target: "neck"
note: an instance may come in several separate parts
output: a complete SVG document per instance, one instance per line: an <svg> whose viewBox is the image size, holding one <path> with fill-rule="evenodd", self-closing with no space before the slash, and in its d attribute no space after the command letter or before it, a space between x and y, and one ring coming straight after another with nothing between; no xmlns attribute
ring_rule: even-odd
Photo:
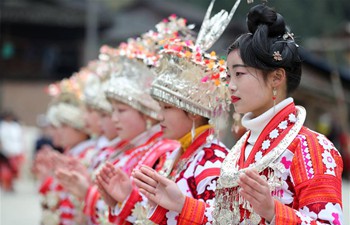
<svg viewBox="0 0 350 225"><path fill-rule="evenodd" d="M161 131L160 125L158 124L156 124L149 129L143 132L131 140L130 143L134 146L138 146L144 143L152 136L157 133Z"/></svg>
<svg viewBox="0 0 350 225"><path fill-rule="evenodd" d="M179 141L181 144L183 151L187 151L186 150L197 137L206 130L212 127L206 123L205 125L197 127L195 130L195 134L193 140L192 139L192 133L191 131L189 132L181 138L180 137Z"/></svg>

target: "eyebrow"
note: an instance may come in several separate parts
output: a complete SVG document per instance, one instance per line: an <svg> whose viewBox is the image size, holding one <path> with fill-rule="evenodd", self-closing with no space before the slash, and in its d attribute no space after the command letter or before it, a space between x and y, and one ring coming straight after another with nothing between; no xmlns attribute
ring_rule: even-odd
<svg viewBox="0 0 350 225"><path fill-rule="evenodd" d="M247 67L247 65L241 64L236 64L232 65L232 67L233 69L237 67Z"/></svg>

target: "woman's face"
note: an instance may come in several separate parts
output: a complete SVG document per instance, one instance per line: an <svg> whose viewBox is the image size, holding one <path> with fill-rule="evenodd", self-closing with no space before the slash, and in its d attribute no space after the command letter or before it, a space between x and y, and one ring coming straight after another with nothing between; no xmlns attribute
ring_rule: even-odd
<svg viewBox="0 0 350 225"><path fill-rule="evenodd" d="M160 123L163 133L163 135L165 138L177 140L179 139L191 131L193 121L192 120L185 111L166 103L160 102L161 110L161 112L163 119Z"/></svg>
<svg viewBox="0 0 350 225"><path fill-rule="evenodd" d="M262 71L251 67L246 66L243 62L239 54L238 50L234 50L230 52L227 58L228 76L230 80L229 85L231 92L231 99L235 109L236 113L243 113L252 112L254 117L259 116L273 106L273 101L272 97L273 95L271 86L267 84L264 80Z"/></svg>
<svg viewBox="0 0 350 225"><path fill-rule="evenodd" d="M116 126L112 119L111 114L104 112L100 112L100 125L101 129L103 132L104 136L108 138L110 140L112 140L118 136L118 131Z"/></svg>
<svg viewBox="0 0 350 225"><path fill-rule="evenodd" d="M130 141L143 132L146 131L146 117L141 113L137 110L128 105L116 101L112 101L112 109L113 107L112 120L115 125L120 138L124 140L126 140Z"/></svg>
<svg viewBox="0 0 350 225"><path fill-rule="evenodd" d="M51 138L54 146L59 147L61 147L61 138L59 132L59 128L56 127L52 125L50 125L48 130L48 134Z"/></svg>
<svg viewBox="0 0 350 225"><path fill-rule="evenodd" d="M84 120L86 125L86 129L87 129L89 133L96 135L98 135L98 136L102 134L102 132L101 128L99 124L100 118L98 111L95 110L89 107L86 107L84 114Z"/></svg>
<svg viewBox="0 0 350 225"><path fill-rule="evenodd" d="M62 124L58 129L59 137L60 137L61 145L64 148L69 148L74 146L80 142L82 141L82 137L85 135L82 132L66 124Z"/></svg>

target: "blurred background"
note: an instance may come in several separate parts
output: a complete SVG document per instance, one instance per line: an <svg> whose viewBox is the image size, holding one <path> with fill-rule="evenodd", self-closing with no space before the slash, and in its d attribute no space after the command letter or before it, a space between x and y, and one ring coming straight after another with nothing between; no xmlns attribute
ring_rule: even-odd
<svg viewBox="0 0 350 225"><path fill-rule="evenodd" d="M40 115L45 113L50 99L45 93L45 88L49 83L70 76L90 60L97 58L99 47L104 44L115 46L129 37L134 37L153 28L155 24L172 14L186 18L189 24L194 24L198 32L206 10L210 0L37 0L0 0L0 109L1 115L11 112L23 129L24 162L14 191L10 193L0 192L0 225L39 224L40 213L39 200L36 191L36 184L30 173L31 162L35 148L35 140L41 135L44 124ZM303 73L301 85L293 97L297 103L304 106L308 112L306 125L313 129L326 135L338 148L344 158L344 213L346 217L345 224L350 224L350 190L349 186L350 169L349 124L350 88L350 0L269 0L268 4L284 16L300 46L300 51L303 61ZM225 33L212 49L225 57L225 50L238 35L246 31L245 18L247 11L253 5L249 5L243 0ZM235 1L231 0L217 0L213 13L223 9L230 10ZM230 148L234 142L227 139L227 144ZM254 4L260 3L260 0L255 0Z"/></svg>

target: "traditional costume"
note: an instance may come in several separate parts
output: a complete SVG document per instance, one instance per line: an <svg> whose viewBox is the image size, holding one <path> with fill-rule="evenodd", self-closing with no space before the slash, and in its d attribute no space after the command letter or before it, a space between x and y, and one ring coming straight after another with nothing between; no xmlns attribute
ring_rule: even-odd
<svg viewBox="0 0 350 225"><path fill-rule="evenodd" d="M63 79L60 83L51 85L49 87L49 93L55 96L53 103L50 107L51 108L49 117L54 121L56 121L58 126L65 124L70 126L84 133L85 133L85 123L82 117L82 113L81 103L79 99L79 92L81 92L81 88L78 84L76 79L81 79L76 77L72 77L69 79ZM45 179L39 189L39 192L42 197L42 204L43 208L42 219L42 224L76 224L75 220L75 216L80 209L81 205L73 196L64 190L62 186L58 183L53 174L51 176ZM72 157L77 158L82 161L89 161L88 157L88 152L92 151L95 147L96 141L88 139L79 143L74 146L67 146L63 154Z"/></svg>
<svg viewBox="0 0 350 225"><path fill-rule="evenodd" d="M121 102L130 106L144 114L156 120L159 120L160 105L149 95L150 85L155 75L153 71L148 68L148 66L155 66L157 62L158 57L152 48L156 45L154 38L159 33L149 32L141 38L135 39L129 39L127 43L122 43L118 49L114 49L114 53L109 54L109 57L114 57L118 58L118 62L113 62L119 66L114 65L118 70L111 78L106 93L107 97L115 101ZM126 174L131 175L132 170L140 163L151 166L161 163L166 156L170 152L179 148L180 144L178 142L170 140L163 140L159 125L155 125L128 142L133 148L127 150L113 160L113 164L117 167L121 168ZM104 203L96 189L90 190L86 199L88 203L84 210L95 224L103 223L107 223L106 218L108 212ZM109 221L113 223L120 224L128 223L125 219L124 214L109 214ZM105 54L102 58L106 58Z"/></svg>
<svg viewBox="0 0 350 225"><path fill-rule="evenodd" d="M294 105L292 98L288 98L253 120L250 113L245 114L241 122L249 131L238 141L224 161L218 183L214 214L215 224L269 224L256 214L248 202L239 195L239 187L237 183L238 176L248 168L254 168L267 180L270 186L272 195L275 199L275 213L274 224L342 224L341 175L343 169L341 156L332 143L323 135L315 132L303 126L306 114L305 110L301 107Z"/></svg>
<svg viewBox="0 0 350 225"><path fill-rule="evenodd" d="M211 26L213 21L209 21L209 15L213 5L213 1L209 8L195 44L191 40L184 41L180 39L165 40L161 52L162 58L157 72L158 76L152 84L151 94L156 99L191 113L210 119L209 124L197 128L180 139L182 146L181 150L173 153L168 157L163 167L159 172L175 181L180 189L186 196L185 204L181 213L170 211L158 205L147 214L147 199L143 197L133 210L133 215L136 219L137 224L175 224L182 223L188 214L192 215L195 222L212 222L211 208L205 212L196 206L204 206L196 203L193 208L188 207L189 203L200 202L207 206L212 205L215 198L215 192L216 182L219 176L221 165L227 153L227 149L218 139L215 131L219 130L220 118L223 118L229 107L228 90L222 78L226 77L224 60L219 60L214 52L210 53L205 52L218 39L230 20L238 4L234 6L229 16L224 12L217 16L223 23L218 26Z"/></svg>

